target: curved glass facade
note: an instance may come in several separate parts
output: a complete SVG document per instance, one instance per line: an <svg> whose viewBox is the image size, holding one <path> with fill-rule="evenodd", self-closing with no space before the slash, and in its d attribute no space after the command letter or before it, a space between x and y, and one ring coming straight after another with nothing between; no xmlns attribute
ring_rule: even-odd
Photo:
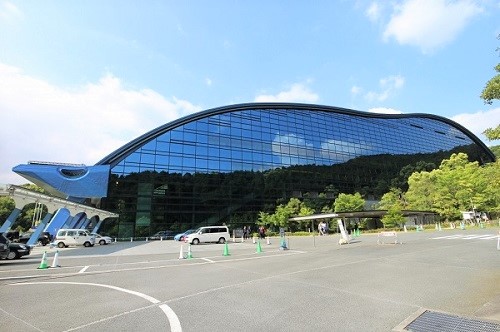
<svg viewBox="0 0 500 332"><path fill-rule="evenodd" d="M464 128L444 118L425 114L403 115L382 115L314 105L292 104L245 104L205 111L173 122L153 130L111 154L97 164L111 164L111 173L107 198L103 199L103 207L121 214L115 230L122 236L146 236L163 229L181 230L201 225L225 223L232 226L241 226L254 223L259 211L272 211L279 200L286 202L291 197L319 197L333 201L335 194L360 192L368 199L376 199L386 192L403 167L422 161L439 165L442 160L457 152L466 152L470 159L483 163L493 161L495 157L478 139Z"/></svg>

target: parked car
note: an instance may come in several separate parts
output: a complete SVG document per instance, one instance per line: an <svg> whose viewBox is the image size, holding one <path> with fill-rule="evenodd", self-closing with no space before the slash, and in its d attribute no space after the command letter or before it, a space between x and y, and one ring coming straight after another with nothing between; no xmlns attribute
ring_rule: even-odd
<svg viewBox="0 0 500 332"><path fill-rule="evenodd" d="M173 238L175 234L174 232L169 230L164 230L166 231L160 231L148 238L151 240L158 240L173 239Z"/></svg>
<svg viewBox="0 0 500 332"><path fill-rule="evenodd" d="M70 246L75 246L82 245L86 247L94 246L95 242L95 237L88 232L87 230L83 229L60 229L57 233L52 245L56 246L59 248L64 248Z"/></svg>
<svg viewBox="0 0 500 332"><path fill-rule="evenodd" d="M13 242L19 242L20 235L19 231L11 231L4 233L5 237L9 240Z"/></svg>
<svg viewBox="0 0 500 332"><path fill-rule="evenodd" d="M5 259L8 255L10 251L9 246L10 241L6 238L4 234L0 233L0 259Z"/></svg>
<svg viewBox="0 0 500 332"><path fill-rule="evenodd" d="M95 243L101 245L106 245L112 243L113 239L111 237L107 236L103 236L97 233L91 233L95 238Z"/></svg>
<svg viewBox="0 0 500 332"><path fill-rule="evenodd" d="M48 232L42 232L38 239L37 244L44 246L52 242L52 237L50 233ZM19 237L18 242L21 243L26 244L32 236L33 232L28 232L23 234Z"/></svg>
<svg viewBox="0 0 500 332"><path fill-rule="evenodd" d="M9 249L10 251L6 258L8 260L18 259L22 257L23 256L29 255L31 251L31 247L25 244L13 242L9 242Z"/></svg>
<svg viewBox="0 0 500 332"><path fill-rule="evenodd" d="M206 226L198 228L195 232L190 234L185 237L185 242L196 245L202 242L213 242L220 243L224 244L230 237L229 231L227 226Z"/></svg>
<svg viewBox="0 0 500 332"><path fill-rule="evenodd" d="M184 241L184 238L188 235L194 232L196 230L194 229L190 229L182 233L177 234L174 236L174 240L177 241Z"/></svg>

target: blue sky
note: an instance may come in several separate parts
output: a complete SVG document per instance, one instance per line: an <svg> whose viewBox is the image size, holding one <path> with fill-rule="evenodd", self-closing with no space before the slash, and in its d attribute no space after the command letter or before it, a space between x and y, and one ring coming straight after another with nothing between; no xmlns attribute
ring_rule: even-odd
<svg viewBox="0 0 500 332"><path fill-rule="evenodd" d="M487 81L495 75L494 66L499 63L500 1L496 0L305 1L125 1L76 1L0 0L0 136L2 159L0 166L0 183L22 184L27 181L12 172L12 167L31 160L92 164L134 138L165 123L194 112L230 104L260 101L275 101L312 103L380 113L431 113L455 120L483 139L488 146L497 143L485 141L482 131L500 124L500 100L486 106L479 96Z"/></svg>

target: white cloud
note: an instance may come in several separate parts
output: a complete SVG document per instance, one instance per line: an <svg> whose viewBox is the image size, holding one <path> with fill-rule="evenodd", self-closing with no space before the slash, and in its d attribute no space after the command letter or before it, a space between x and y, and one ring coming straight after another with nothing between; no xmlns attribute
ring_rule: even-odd
<svg viewBox="0 0 500 332"><path fill-rule="evenodd" d="M370 21L375 22L376 22L380 19L381 13L381 9L379 3L375 2L372 2L369 6L365 12L366 16L368 17Z"/></svg>
<svg viewBox="0 0 500 332"><path fill-rule="evenodd" d="M489 110L483 111L479 111L475 113L469 113L459 114L450 118L452 120L460 124L477 136L487 145L491 146L498 145L498 141L488 141L486 137L481 133L488 128L494 128L500 124L500 107Z"/></svg>
<svg viewBox="0 0 500 332"><path fill-rule="evenodd" d="M400 111L395 109L390 108L379 107L375 108L372 108L367 111L371 113L388 114L400 114L404 113Z"/></svg>
<svg viewBox="0 0 500 332"><path fill-rule="evenodd" d="M317 94L309 90L304 84L296 83L291 86L289 90L280 92L275 95L265 95L265 94L255 97L255 102L297 102L314 103L318 101L319 97Z"/></svg>
<svg viewBox="0 0 500 332"><path fill-rule="evenodd" d="M71 90L54 86L44 81L25 75L18 69L0 63L0 104L2 129L0 133L2 160L0 167L0 183L23 183L28 182L11 171L12 167L32 160L77 163L91 165L139 135L182 116L199 111L200 107L174 97L168 100L156 92L150 89L133 90L124 88L119 78L107 73L98 83L91 83Z"/></svg>
<svg viewBox="0 0 500 332"><path fill-rule="evenodd" d="M25 18L24 17L24 15L15 5L8 1L2 1L0 4L0 20L2 21L11 22Z"/></svg>
<svg viewBox="0 0 500 332"><path fill-rule="evenodd" d="M353 86L351 89L351 93L354 97L355 96L361 93L362 92L362 88L357 86Z"/></svg>
<svg viewBox="0 0 500 332"><path fill-rule="evenodd" d="M474 1L468 0L451 1L447 0L409 0L394 6L394 11L390 20L386 27L384 34L384 40L395 38L398 43L410 45L419 47L424 53L429 53L446 44L454 40L472 18L484 11Z"/></svg>
<svg viewBox="0 0 500 332"><path fill-rule="evenodd" d="M307 158L310 158L312 164L314 160L314 154L313 145L305 141L305 139L294 134L289 134L281 135L277 134L273 140L272 147L273 154L274 154L280 158L282 164L289 165L295 165L301 163L307 163Z"/></svg>
<svg viewBox="0 0 500 332"><path fill-rule="evenodd" d="M392 75L394 76L389 76L385 78L380 79L379 83L380 91L378 92L371 91L366 93L364 97L369 101L372 102L374 101L381 102L386 100L393 95L396 91L400 89L404 86L405 80L401 75Z"/></svg>
<svg viewBox="0 0 500 332"><path fill-rule="evenodd" d="M205 81L206 85L210 87L211 85L212 87L212 80L210 78L206 78Z"/></svg>

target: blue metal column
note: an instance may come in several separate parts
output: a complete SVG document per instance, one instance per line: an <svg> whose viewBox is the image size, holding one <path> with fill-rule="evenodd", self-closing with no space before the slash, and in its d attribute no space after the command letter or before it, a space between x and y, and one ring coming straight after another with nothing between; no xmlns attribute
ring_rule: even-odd
<svg viewBox="0 0 500 332"><path fill-rule="evenodd" d="M73 216L69 215L66 220L64 224L61 228L75 228L73 227L77 220L75 220Z"/></svg>
<svg viewBox="0 0 500 332"><path fill-rule="evenodd" d="M100 227L101 223L102 225L103 220L100 220L94 228L93 227L92 233L98 233L98 231Z"/></svg>
<svg viewBox="0 0 500 332"><path fill-rule="evenodd" d="M46 228L45 232L46 231L55 236L55 235L59 229L63 226L68 218L69 212L66 208L62 208L57 210L57 211L54 215L51 221Z"/></svg>
<svg viewBox="0 0 500 332"><path fill-rule="evenodd" d="M19 215L20 214L22 210L16 207L11 213L7 219L0 228L0 233L3 233L8 231Z"/></svg>
<svg viewBox="0 0 500 332"><path fill-rule="evenodd" d="M83 228L80 226L82 226L86 219L86 215L81 213L80 213L76 215L75 214L74 220L75 218L76 222L72 228L78 229Z"/></svg>
<svg viewBox="0 0 500 332"><path fill-rule="evenodd" d="M32 246L36 245L40 236L46 227L47 223L51 219L53 214L49 213L47 213L36 229L30 237L30 238L26 244L29 246Z"/></svg>
<svg viewBox="0 0 500 332"><path fill-rule="evenodd" d="M68 220L65 225L65 228L69 228L72 229L77 228L76 225L78 223L79 219L75 216L70 216Z"/></svg>
<svg viewBox="0 0 500 332"><path fill-rule="evenodd" d="M89 224L91 220L88 218L87 217L79 228L84 229L86 229Z"/></svg>
<svg viewBox="0 0 500 332"><path fill-rule="evenodd" d="M73 220L72 220L67 228L80 228L81 224L82 224L82 220L85 220L85 214L83 213L77 213L73 218Z"/></svg>

